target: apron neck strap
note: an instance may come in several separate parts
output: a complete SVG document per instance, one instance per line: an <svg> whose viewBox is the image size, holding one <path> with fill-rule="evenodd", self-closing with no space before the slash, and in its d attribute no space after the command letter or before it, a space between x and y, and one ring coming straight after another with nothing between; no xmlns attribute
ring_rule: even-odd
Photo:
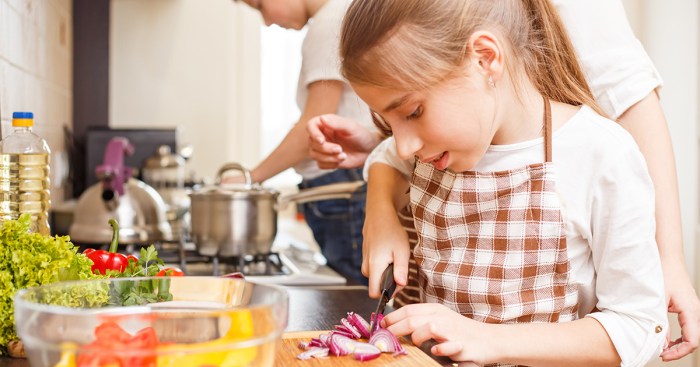
<svg viewBox="0 0 700 367"><path fill-rule="evenodd" d="M552 122L550 102L546 96L543 96L544 104L544 115L543 119L544 131L545 158L546 163L552 162Z"/></svg>

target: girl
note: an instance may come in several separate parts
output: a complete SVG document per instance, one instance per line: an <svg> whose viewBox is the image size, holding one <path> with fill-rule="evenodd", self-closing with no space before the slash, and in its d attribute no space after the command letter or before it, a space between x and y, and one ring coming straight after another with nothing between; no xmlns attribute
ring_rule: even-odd
<svg viewBox="0 0 700 367"><path fill-rule="evenodd" d="M415 252L424 304L406 306L386 316L382 324L398 335L411 335L416 344L435 338L434 354L479 364L505 363L531 365L642 366L662 349L667 324L661 267L654 239L654 194L644 161L632 138L614 122L601 117L555 10L547 0L355 0L347 13L341 36L342 71L357 93L370 106L377 125L393 132L398 156L405 160L415 156L414 164L395 163L397 168L411 177L409 198L419 239ZM404 204L395 199L391 214Z"/></svg>

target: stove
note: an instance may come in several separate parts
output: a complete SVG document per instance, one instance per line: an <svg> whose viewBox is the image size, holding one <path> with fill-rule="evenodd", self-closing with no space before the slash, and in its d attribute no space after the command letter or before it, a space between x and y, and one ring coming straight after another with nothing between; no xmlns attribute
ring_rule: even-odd
<svg viewBox="0 0 700 367"><path fill-rule="evenodd" d="M272 252L261 254L230 257L213 257L200 255L196 250L195 244L186 242L162 243L158 246L159 257L165 262L166 266L180 267L189 276L220 276L238 272L242 273L247 280L258 283L297 286L324 285L345 285L348 280L326 265L325 259L321 254L306 243L283 233L278 234L272 247Z"/></svg>

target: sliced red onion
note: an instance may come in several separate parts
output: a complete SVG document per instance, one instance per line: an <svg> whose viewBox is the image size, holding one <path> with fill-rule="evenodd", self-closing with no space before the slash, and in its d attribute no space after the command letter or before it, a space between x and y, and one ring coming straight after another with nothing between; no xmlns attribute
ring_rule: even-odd
<svg viewBox="0 0 700 367"><path fill-rule="evenodd" d="M330 353L334 355L341 356L349 354L355 352L355 346L358 342L350 338L339 333L332 333L330 337L329 347Z"/></svg>
<svg viewBox="0 0 700 367"><path fill-rule="evenodd" d="M352 325L348 319L342 317L341 322L342 326L343 326L348 329L355 339L358 339L362 337L361 333L356 327Z"/></svg>
<svg viewBox="0 0 700 367"><path fill-rule="evenodd" d="M329 344L329 342L330 334L320 334L318 338L322 344L328 346Z"/></svg>
<svg viewBox="0 0 700 367"><path fill-rule="evenodd" d="M373 334L371 338L369 339L369 343L375 346L383 352L399 352L403 350L400 342L396 336L387 329L383 328L378 328Z"/></svg>
<svg viewBox="0 0 700 367"><path fill-rule="evenodd" d="M366 361L374 359L380 356L382 352L375 346L371 344L367 343L360 342L356 342L355 349L353 354L355 359L361 361Z"/></svg>
<svg viewBox="0 0 700 367"><path fill-rule="evenodd" d="M370 324L362 316L356 313L352 312L347 312L347 319L350 323L352 325L361 333L361 337L366 338L370 338L370 330L369 332Z"/></svg>
<svg viewBox="0 0 700 367"><path fill-rule="evenodd" d="M355 338L351 331L341 325L336 325L336 330L335 330L330 333L338 333L342 335L346 336L350 338L355 339Z"/></svg>
<svg viewBox="0 0 700 367"><path fill-rule="evenodd" d="M297 346L298 348L302 350L305 350L309 349L310 345L310 343L308 342L300 341Z"/></svg>
<svg viewBox="0 0 700 367"><path fill-rule="evenodd" d="M309 347L322 347L327 348L328 346L327 344L323 343L320 339L316 338L313 338L308 344Z"/></svg>
<svg viewBox="0 0 700 367"><path fill-rule="evenodd" d="M307 360L311 358L324 358L328 357L329 352L329 348L312 347L306 351L298 355L297 356L298 359L303 360Z"/></svg>

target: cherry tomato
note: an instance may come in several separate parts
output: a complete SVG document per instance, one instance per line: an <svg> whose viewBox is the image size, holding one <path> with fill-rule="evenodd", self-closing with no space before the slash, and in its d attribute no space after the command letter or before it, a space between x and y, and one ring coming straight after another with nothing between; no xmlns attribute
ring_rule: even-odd
<svg viewBox="0 0 700 367"><path fill-rule="evenodd" d="M185 275L183 271L177 268L171 267L165 267L160 270L156 275L157 276L183 276Z"/></svg>

